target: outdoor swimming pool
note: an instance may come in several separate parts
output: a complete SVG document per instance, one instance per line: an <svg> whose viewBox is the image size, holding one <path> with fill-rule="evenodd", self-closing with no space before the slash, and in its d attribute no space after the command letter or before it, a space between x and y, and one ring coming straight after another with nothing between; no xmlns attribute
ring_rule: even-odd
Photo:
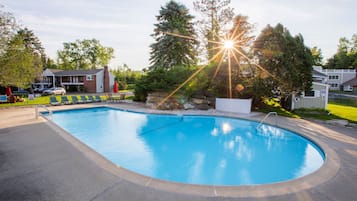
<svg viewBox="0 0 357 201"><path fill-rule="evenodd" d="M106 107L95 108L59 111L53 113L53 121L72 135L114 163L131 171L158 179L183 183L209 185L225 185L229 186L265 184L286 181L301 177L311 173L320 168L324 162L324 155L320 148L307 139L290 131L268 125L264 125L257 130L257 122L231 118L209 116L179 115L165 115L130 112Z"/></svg>

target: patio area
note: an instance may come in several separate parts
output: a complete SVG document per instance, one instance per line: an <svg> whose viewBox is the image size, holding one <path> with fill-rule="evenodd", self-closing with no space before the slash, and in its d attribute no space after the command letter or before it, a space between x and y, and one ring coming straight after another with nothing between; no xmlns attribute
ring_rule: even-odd
<svg viewBox="0 0 357 201"><path fill-rule="evenodd" d="M205 193L199 188L189 188L178 185L174 188L156 183L149 178L149 182L142 177L119 168L44 118L35 119L35 108L16 108L0 109L0 200L120 200L248 200L355 200L357 196L357 129L298 119L293 119L282 117L278 117L279 126L302 133L328 146L333 156L332 166L325 168L323 173L313 174L293 182L286 182L276 185L268 185L232 188L231 192L222 190L218 187L212 187L214 193ZM184 111L181 113L194 114L223 115L244 118L259 121L265 115L258 113L243 116L227 113L218 113L214 111ZM148 109L139 104L122 103L120 104L111 104L107 106L144 112L159 112ZM50 107L51 110L96 106L95 104Z"/></svg>

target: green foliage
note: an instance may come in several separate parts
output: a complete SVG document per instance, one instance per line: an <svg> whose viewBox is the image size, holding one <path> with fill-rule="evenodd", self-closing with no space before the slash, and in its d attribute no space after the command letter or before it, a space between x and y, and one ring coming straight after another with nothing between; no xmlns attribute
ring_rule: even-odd
<svg viewBox="0 0 357 201"><path fill-rule="evenodd" d="M183 5L179 4L174 1L170 1L164 6L166 7L161 7L160 14L156 17L158 22L158 23L154 25L155 27L153 36L156 42L151 45L151 55L150 59L151 65L150 69L153 70L153 69L162 68L169 69L175 66L191 66L196 64L196 56L197 54L195 48L197 44L196 40L188 39L189 38L194 38L195 36L195 32L194 27L192 22L193 16L189 14L189 10ZM181 37L172 35L173 34L178 34L184 36L188 38Z"/></svg>
<svg viewBox="0 0 357 201"><path fill-rule="evenodd" d="M312 83L312 70L313 60L311 52L304 44L303 38L300 34L294 37L290 35L289 31L279 23L276 27L272 27L268 25L261 33L254 44L256 58L258 59L259 65L263 67L271 76L261 75L262 78L271 80L273 88L269 89L271 90L275 89L280 91L283 96L288 96L293 93L299 93L304 90L306 91L310 90Z"/></svg>
<svg viewBox="0 0 357 201"><path fill-rule="evenodd" d="M183 66L177 66L168 70L162 69L164 68L159 68L156 70L149 71L146 75L141 77L136 83L134 92L135 94L135 100L140 101L145 101L148 93L153 92L159 91L164 92L170 92L174 90L182 83L192 74L193 70L191 67Z"/></svg>
<svg viewBox="0 0 357 201"><path fill-rule="evenodd" d="M15 86L23 88L27 88L41 72L42 66L41 55L37 51L37 49L33 47L30 39L23 32L19 31L16 35L12 37L8 44L4 54L0 56L0 85L6 86L9 85Z"/></svg>
<svg viewBox="0 0 357 201"><path fill-rule="evenodd" d="M46 57L43 62L43 68L44 70L48 68L53 69L57 69L58 67L58 66L55 62L55 61L50 58Z"/></svg>
<svg viewBox="0 0 357 201"><path fill-rule="evenodd" d="M7 52L6 51L6 50L9 43L13 36L15 35L18 28L18 26L15 18L12 13L6 12L2 10L3 6L1 4L0 6L0 57Z"/></svg>
<svg viewBox="0 0 357 201"><path fill-rule="evenodd" d="M207 72L209 68L209 66L207 67L206 65L206 70L204 70L199 73L183 88L183 92L185 96L189 98L190 97L194 96L196 94L198 95L207 94L207 88L208 90L210 80L209 75ZM197 69L196 67L195 69Z"/></svg>
<svg viewBox="0 0 357 201"><path fill-rule="evenodd" d="M0 81L0 85L5 86L10 85L23 88L27 88L41 72L43 64L43 58L46 58L44 50L39 40L32 31L26 28L20 29L16 22L16 20L11 13L0 10ZM2 8L1 4L0 8Z"/></svg>
<svg viewBox="0 0 357 201"><path fill-rule="evenodd" d="M213 92L216 96L221 97L230 97L232 92L232 98L236 97L245 98L254 96L250 89L254 86L253 85L252 79L254 79L254 74L252 71L252 67L249 63L250 47L255 37L251 35L253 31L253 26L248 21L248 17L246 16L239 15L234 18L234 23L232 28L227 36L227 38L234 41L234 50L225 50L230 53L231 66L230 64L231 71L229 69L228 58L223 58L223 54L220 59L222 62L217 63L213 63L211 68L207 71L210 77L214 78L209 85L210 86L209 91ZM229 84L229 75L231 78L232 90L230 93ZM243 86L245 90L236 90L238 85Z"/></svg>
<svg viewBox="0 0 357 201"><path fill-rule="evenodd" d="M332 69L353 69L357 68L357 34L353 34L351 41L344 37L340 38L337 53L327 61L325 68Z"/></svg>
<svg viewBox="0 0 357 201"><path fill-rule="evenodd" d="M208 55L209 60L215 56L218 50L214 48L218 45L208 41L211 41L219 42L223 35L224 29L226 25L232 21L234 15L233 8L229 8L230 0L194 0L194 6L195 10L201 13L205 18L198 21L199 28L200 28L202 33L205 37L205 42L206 48Z"/></svg>
<svg viewBox="0 0 357 201"><path fill-rule="evenodd" d="M94 69L102 67L108 64L111 59L114 58L114 49L110 47L106 47L102 46L98 40L94 39L90 40L86 39L84 40L77 40L74 42L63 43L64 46L63 50L59 50L57 53L58 57L59 68L62 69L69 70L90 69Z"/></svg>
<svg viewBox="0 0 357 201"><path fill-rule="evenodd" d="M316 46L312 48L311 51L313 59L313 65L320 66L322 66L322 62L323 58L322 53L320 48L317 48Z"/></svg>
<svg viewBox="0 0 357 201"><path fill-rule="evenodd" d="M111 72L114 76L116 81L118 82L120 90L131 89L134 87L136 82L143 76L143 72L141 71L132 71L125 63L123 66L119 66L117 69L113 70L111 70Z"/></svg>

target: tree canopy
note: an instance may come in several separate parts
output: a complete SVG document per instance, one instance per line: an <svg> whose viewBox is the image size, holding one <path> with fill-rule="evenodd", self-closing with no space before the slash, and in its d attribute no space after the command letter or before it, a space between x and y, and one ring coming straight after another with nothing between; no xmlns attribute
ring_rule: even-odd
<svg viewBox="0 0 357 201"><path fill-rule="evenodd" d="M252 44L254 40L254 36L252 34L254 28L253 25L248 22L248 16L238 15L233 19L233 27L229 31L226 37L229 40L233 41L233 48L229 50L224 50L231 53L225 55L226 57L230 56L231 72L229 73L229 67L227 63L226 58L220 58L226 62L220 62L221 66L214 64L216 70L215 74L210 75L215 78L210 85L211 89L220 97L230 97L231 92L234 98L242 94L233 89L230 93L229 88L229 83L227 82L230 78L227 76L231 76L231 81L232 86L236 86L243 83L244 76L242 74L243 71L246 71L249 66L250 60L250 53Z"/></svg>
<svg viewBox="0 0 357 201"><path fill-rule="evenodd" d="M233 8L229 7L230 0L194 0L194 6L195 10L201 13L203 17L198 23L203 35L205 36L205 40L206 48L208 56L208 59L210 59L216 54L218 50L214 48L217 45L213 42L219 42L224 34L223 34L225 26L232 21L234 15Z"/></svg>
<svg viewBox="0 0 357 201"><path fill-rule="evenodd" d="M2 10L3 6L1 4L0 7L0 56L4 54L6 51L7 46L12 37L16 34L16 32L18 29L18 25L15 18L12 14L13 13L6 12Z"/></svg>
<svg viewBox="0 0 357 201"><path fill-rule="evenodd" d="M300 34L293 37L290 33L287 28L280 24L279 24L274 27L268 26L264 28L254 43L255 55L259 63L259 65L265 69L261 74L270 75L269 77L265 76L261 76L273 84L267 86L273 86L283 94L288 95L292 93L298 93L302 91L308 91L311 89L312 81L312 72L313 58L310 49L305 46L303 38Z"/></svg>
<svg viewBox="0 0 357 201"><path fill-rule="evenodd" d="M5 86L10 85L19 87L24 88L28 87L41 72L42 68L41 55L37 52L30 48L29 44L26 37L21 32L12 37L8 44L6 52L0 58L0 85Z"/></svg>
<svg viewBox="0 0 357 201"><path fill-rule="evenodd" d="M17 25L16 20L11 13L0 10L0 80L0 85L5 86L10 85L25 88L29 86L40 73L42 69L42 57L45 57L44 50L39 40L32 31L26 28L21 28ZM2 8L1 4L0 8Z"/></svg>
<svg viewBox="0 0 357 201"><path fill-rule="evenodd" d="M63 43L64 49L57 52L58 58L59 68L69 70L90 69L94 69L102 67L108 64L111 59L114 58L114 50L110 47L106 47L102 46L98 40L94 39L90 40L86 39L84 40L76 40L75 42L71 42Z"/></svg>
<svg viewBox="0 0 357 201"><path fill-rule="evenodd" d="M322 66L323 64L323 58L322 54L321 49L315 46L315 47L312 48L311 51L313 59L314 65L318 66Z"/></svg>
<svg viewBox="0 0 357 201"><path fill-rule="evenodd" d="M331 69L356 69L357 67L357 34L354 34L350 40L349 41L346 37L340 38L338 47L337 52L336 54L329 59L328 59L327 63L325 67Z"/></svg>
<svg viewBox="0 0 357 201"><path fill-rule="evenodd" d="M197 58L196 47L197 43L195 39L195 32L192 20L193 16L189 14L189 10L185 6L174 1L170 1L159 11L159 15L156 18L158 22L155 26L154 32L151 36L155 39L155 43L151 44L151 54L150 59L151 65L150 70L161 68L170 69L176 66L191 66L197 64Z"/></svg>

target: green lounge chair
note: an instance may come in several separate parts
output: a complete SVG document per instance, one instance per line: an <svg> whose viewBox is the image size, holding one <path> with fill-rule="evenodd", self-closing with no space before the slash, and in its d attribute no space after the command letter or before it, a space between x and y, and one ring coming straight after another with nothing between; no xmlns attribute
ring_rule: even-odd
<svg viewBox="0 0 357 201"><path fill-rule="evenodd" d="M50 96L50 104L53 106L61 105L60 101L59 103L55 96Z"/></svg>
<svg viewBox="0 0 357 201"><path fill-rule="evenodd" d="M61 96L61 103L66 105L73 104L72 102L68 100L67 96Z"/></svg>
<svg viewBox="0 0 357 201"><path fill-rule="evenodd" d="M79 104L84 102L82 100L78 100L77 96L70 96L72 97L72 102L75 104Z"/></svg>
<svg viewBox="0 0 357 201"><path fill-rule="evenodd" d="M81 100L85 103L89 103L93 102L89 100L85 97L87 96L82 96L84 95L80 96L81 99L79 100Z"/></svg>
<svg viewBox="0 0 357 201"><path fill-rule="evenodd" d="M88 100L92 102L96 102L96 100L92 97L94 96L88 96Z"/></svg>
<svg viewBox="0 0 357 201"><path fill-rule="evenodd" d="M96 95L95 98L96 102L102 102L102 100L99 95Z"/></svg>

